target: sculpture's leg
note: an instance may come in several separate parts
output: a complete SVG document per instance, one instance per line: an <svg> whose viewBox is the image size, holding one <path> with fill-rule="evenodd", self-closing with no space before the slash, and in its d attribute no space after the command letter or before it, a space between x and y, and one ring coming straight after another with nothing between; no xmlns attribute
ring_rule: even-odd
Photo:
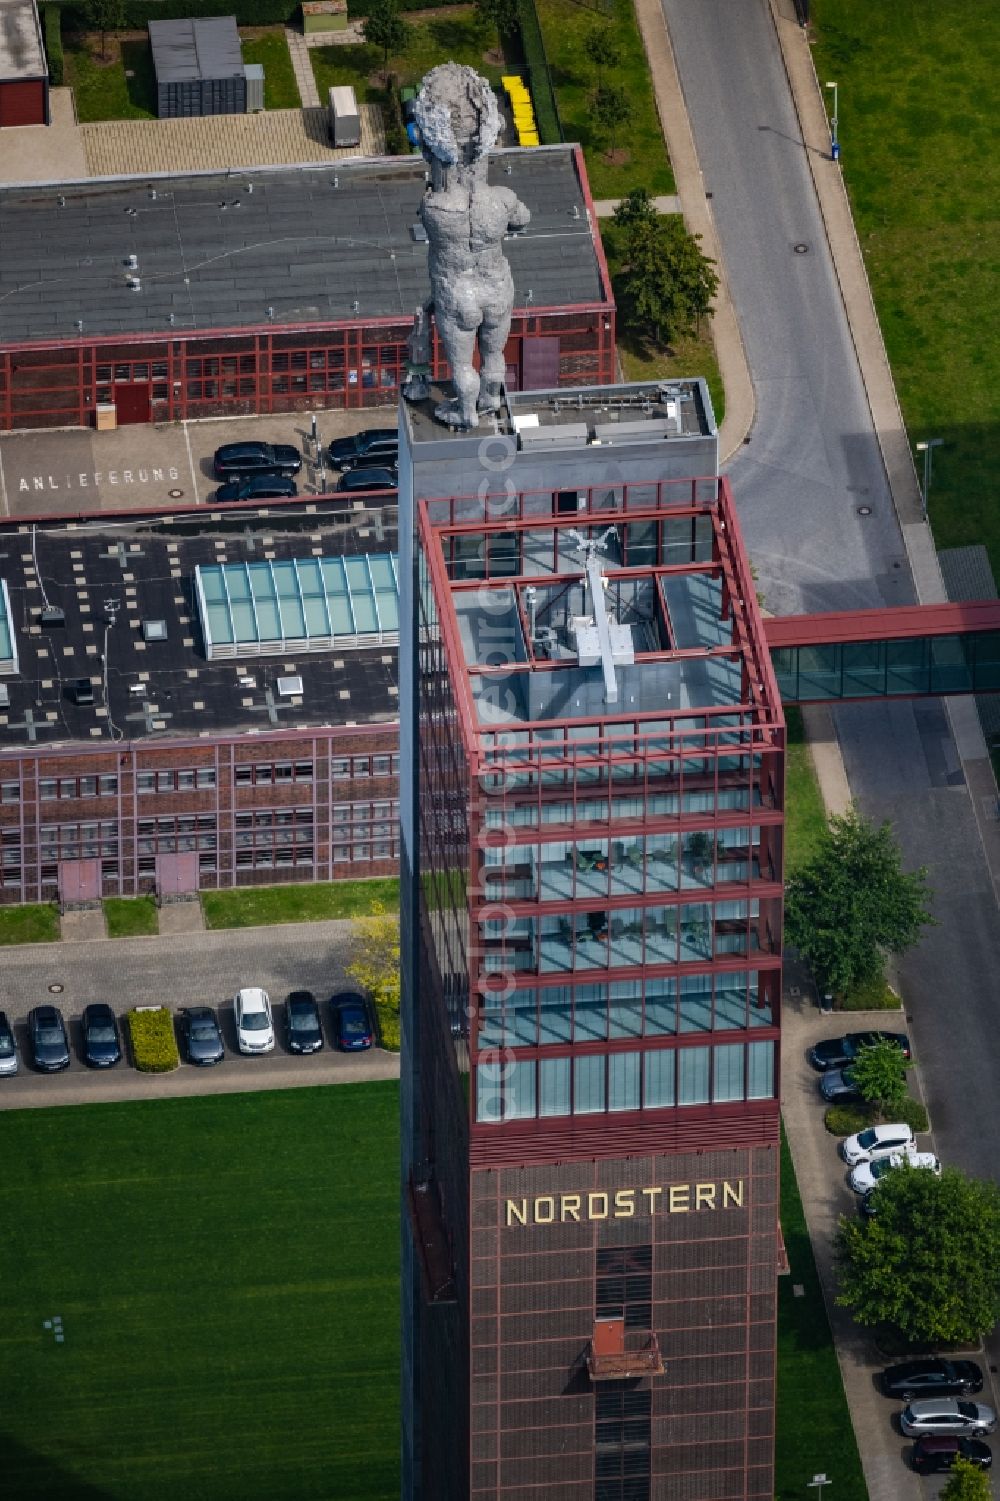
<svg viewBox="0 0 1000 1501"><path fill-rule="evenodd" d="M476 427L478 422L476 405L480 382L472 362L477 330L464 328L453 315L443 314L438 299L437 306L437 322L442 344L447 354L452 372L452 380L456 395L454 400L439 404L435 411L437 419L453 427L466 429Z"/></svg>
<svg viewBox="0 0 1000 1501"><path fill-rule="evenodd" d="M501 403L501 392L506 373L506 365L504 351L510 330L512 315L509 308L496 309L492 308L486 311L479 333L481 368L479 384L478 411L499 411Z"/></svg>

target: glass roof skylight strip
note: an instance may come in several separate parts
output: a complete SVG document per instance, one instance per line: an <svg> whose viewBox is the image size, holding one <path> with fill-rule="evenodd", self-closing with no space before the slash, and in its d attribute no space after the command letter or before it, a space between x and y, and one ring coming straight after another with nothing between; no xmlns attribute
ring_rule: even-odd
<svg viewBox="0 0 1000 1501"><path fill-rule="evenodd" d="M12 621L8 589L5 580L0 579L0 601L2 601L2 616L0 616L0 675L11 675L19 671L19 665L15 633Z"/></svg>

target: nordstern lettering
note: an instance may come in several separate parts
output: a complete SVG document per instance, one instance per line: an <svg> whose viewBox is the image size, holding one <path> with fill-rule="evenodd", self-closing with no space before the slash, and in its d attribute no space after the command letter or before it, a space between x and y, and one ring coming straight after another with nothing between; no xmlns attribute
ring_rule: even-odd
<svg viewBox="0 0 1000 1501"><path fill-rule="evenodd" d="M506 1200L505 1227L630 1218L636 1215L724 1210L744 1207L744 1180L730 1181L674 1184L662 1187L557 1194Z"/></svg>

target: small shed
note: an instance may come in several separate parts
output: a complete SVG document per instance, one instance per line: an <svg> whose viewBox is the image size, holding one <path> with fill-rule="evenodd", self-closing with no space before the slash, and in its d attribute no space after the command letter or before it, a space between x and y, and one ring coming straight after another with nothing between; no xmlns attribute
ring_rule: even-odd
<svg viewBox="0 0 1000 1501"><path fill-rule="evenodd" d="M157 86L158 116L168 118L247 112L247 85L235 16L149 21L148 26Z"/></svg>
<svg viewBox="0 0 1000 1501"><path fill-rule="evenodd" d="M330 87L328 100L329 130L331 145L339 148L359 145L361 141L360 115L354 89L348 85Z"/></svg>
<svg viewBox="0 0 1000 1501"><path fill-rule="evenodd" d="M49 80L38 10L35 0L0 0L0 127L49 124Z"/></svg>

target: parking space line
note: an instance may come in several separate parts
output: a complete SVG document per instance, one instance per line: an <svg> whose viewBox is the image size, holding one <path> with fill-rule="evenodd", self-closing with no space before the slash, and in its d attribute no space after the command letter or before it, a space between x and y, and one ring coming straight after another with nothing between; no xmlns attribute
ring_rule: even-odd
<svg viewBox="0 0 1000 1501"><path fill-rule="evenodd" d="M193 453L189 432L188 420L184 419L182 423L189 461L192 486L196 503L201 503Z"/></svg>

